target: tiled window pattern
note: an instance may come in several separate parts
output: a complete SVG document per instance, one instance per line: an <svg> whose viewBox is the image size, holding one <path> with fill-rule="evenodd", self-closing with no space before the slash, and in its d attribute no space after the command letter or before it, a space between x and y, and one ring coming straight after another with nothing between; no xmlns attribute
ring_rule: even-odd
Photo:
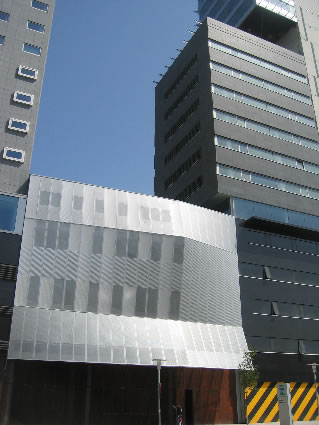
<svg viewBox="0 0 319 425"><path fill-rule="evenodd" d="M164 96L165 99L167 99L174 91L181 82L186 76L192 68L197 62L198 58L196 53L184 68L177 78L165 93Z"/></svg>
<svg viewBox="0 0 319 425"><path fill-rule="evenodd" d="M175 158L182 149L191 142L196 135L200 132L200 122L198 122L190 131L189 133L176 143L174 147L165 157L164 162L166 166L171 160Z"/></svg>
<svg viewBox="0 0 319 425"><path fill-rule="evenodd" d="M8 22L9 18L9 14L5 12L1 11L0 12L0 20L7 22Z"/></svg>
<svg viewBox="0 0 319 425"><path fill-rule="evenodd" d="M251 84L253 84L268 90L284 96L288 97L297 101L312 105L311 97L307 96L283 87L275 84L268 81L251 75L240 71L230 67L211 61L210 63L211 69L236 78Z"/></svg>
<svg viewBox="0 0 319 425"><path fill-rule="evenodd" d="M283 108L274 105L246 95L233 90L227 89L223 87L216 85L212 85L212 92L217 95L218 95L240 102L259 109L266 111L303 124L316 128L316 124L314 120L305 116Z"/></svg>
<svg viewBox="0 0 319 425"><path fill-rule="evenodd" d="M217 164L217 174L250 183L255 184L261 185L269 188L279 190L301 196L319 200L319 190L298 185L259 174L254 173L244 170L227 166L221 164Z"/></svg>
<svg viewBox="0 0 319 425"><path fill-rule="evenodd" d="M164 116L165 120L167 120L181 104L189 95L197 85L199 80L198 77L198 75L196 75L196 76L186 88L183 92L173 104L167 111Z"/></svg>
<svg viewBox="0 0 319 425"><path fill-rule="evenodd" d="M0 34L0 45L3 45L5 40L5 36L4 36Z"/></svg>
<svg viewBox="0 0 319 425"><path fill-rule="evenodd" d="M286 132L273 127L258 123L259 122L254 121L218 110L214 110L214 115L216 119L232 124L242 127L274 137L284 140L291 143L297 144L310 149L319 150L319 144L313 140L305 138L301 136L291 133Z"/></svg>
<svg viewBox="0 0 319 425"><path fill-rule="evenodd" d="M25 52L39 56L41 55L41 47L40 47L26 43L24 43L23 46L23 51Z"/></svg>
<svg viewBox="0 0 319 425"><path fill-rule="evenodd" d="M199 99L196 99L194 103L188 108L184 114L182 114L178 120L170 129L165 135L164 138L164 142L167 143L170 138L176 133L178 129L182 127L183 125L188 119L199 107Z"/></svg>
<svg viewBox="0 0 319 425"><path fill-rule="evenodd" d="M257 202L250 201L238 198L232 198L232 214L237 217L245 219L248 219L252 217L257 217L269 219L279 222L308 228L318 230L319 228L319 217L308 214L306 214L291 210L273 206Z"/></svg>
<svg viewBox="0 0 319 425"><path fill-rule="evenodd" d="M280 74L306 84L308 83L307 77L303 75L274 64L270 62L257 57L234 48L218 42L209 39L209 47L214 48L218 50L257 65L269 70Z"/></svg>
<svg viewBox="0 0 319 425"><path fill-rule="evenodd" d="M164 185L165 190L166 190L174 183L184 174L195 164L201 159L201 151L197 150L194 154L183 163L169 178L165 180Z"/></svg>
<svg viewBox="0 0 319 425"><path fill-rule="evenodd" d="M43 2L41 2L37 0L32 0L31 5L32 7L42 11L44 12L48 12L48 8L49 8L48 4L47 4Z"/></svg>
<svg viewBox="0 0 319 425"><path fill-rule="evenodd" d="M193 193L197 192L203 185L203 178L200 176L190 184L185 188L184 187L183 191L178 194L175 198L175 199L183 201L193 195Z"/></svg>
<svg viewBox="0 0 319 425"><path fill-rule="evenodd" d="M215 145L218 146L236 151L245 154L254 156L260 158L278 163L284 165L299 169L316 174L319 174L319 165L312 164L302 160L290 157L274 152L233 140L229 139L219 136L215 136Z"/></svg>
<svg viewBox="0 0 319 425"><path fill-rule="evenodd" d="M45 32L45 26L39 23L34 22L29 20L27 23L27 28L31 30L43 33Z"/></svg>

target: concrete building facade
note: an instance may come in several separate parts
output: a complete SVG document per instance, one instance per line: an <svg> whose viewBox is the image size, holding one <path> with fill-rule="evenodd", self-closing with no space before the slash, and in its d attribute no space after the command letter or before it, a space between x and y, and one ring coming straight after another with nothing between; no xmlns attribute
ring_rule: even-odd
<svg viewBox="0 0 319 425"><path fill-rule="evenodd" d="M2 398L3 383L6 365L16 281L29 179L29 172L37 118L53 15L56 0L0 0L0 398Z"/></svg>

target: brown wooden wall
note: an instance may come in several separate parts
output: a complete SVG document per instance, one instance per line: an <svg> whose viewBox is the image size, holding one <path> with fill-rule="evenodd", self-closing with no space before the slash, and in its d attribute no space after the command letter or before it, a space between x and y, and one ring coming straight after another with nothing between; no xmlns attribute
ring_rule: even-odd
<svg viewBox="0 0 319 425"><path fill-rule="evenodd" d="M185 406L185 390L192 389L193 401L194 424L210 424L237 423L236 391L235 372L230 370L212 369L178 368L176 371L176 399L179 404L183 406L186 415L187 406Z"/></svg>

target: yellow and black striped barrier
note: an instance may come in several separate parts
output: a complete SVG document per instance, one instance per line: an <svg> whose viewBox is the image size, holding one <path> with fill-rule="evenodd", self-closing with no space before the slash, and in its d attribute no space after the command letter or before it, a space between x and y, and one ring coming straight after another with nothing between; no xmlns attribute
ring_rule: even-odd
<svg viewBox="0 0 319 425"><path fill-rule="evenodd" d="M277 390L276 388L277 382L264 382L262 385L257 387L253 390L247 392L247 412L249 420L249 423L266 423L279 421L279 412L277 398ZM292 412L294 421L310 421L319 420L319 416L317 414L317 405L315 388L314 384L308 383L301 383L291 382L290 385Z"/></svg>

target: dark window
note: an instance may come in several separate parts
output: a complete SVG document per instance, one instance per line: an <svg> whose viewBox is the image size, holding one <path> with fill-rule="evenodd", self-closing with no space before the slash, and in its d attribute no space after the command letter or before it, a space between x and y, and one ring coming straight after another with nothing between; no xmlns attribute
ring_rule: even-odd
<svg viewBox="0 0 319 425"><path fill-rule="evenodd" d="M239 270L241 275L243 276L247 276L259 278L263 278L264 268L262 265L257 265L246 263L239 263Z"/></svg>
<svg viewBox="0 0 319 425"><path fill-rule="evenodd" d="M69 241L70 223L60 223L58 241L58 246L57 248L62 250L66 250L68 249Z"/></svg>
<svg viewBox="0 0 319 425"><path fill-rule="evenodd" d="M9 14L5 12L0 11L0 20L8 22L9 18Z"/></svg>
<svg viewBox="0 0 319 425"><path fill-rule="evenodd" d="M178 320L179 318L180 300L180 292L178 291L173 291L171 292L170 303L170 307L169 318L174 320Z"/></svg>
<svg viewBox="0 0 319 425"><path fill-rule="evenodd" d="M96 313L98 309L98 302L99 284L97 283L91 283L89 284L88 303L88 311Z"/></svg>
<svg viewBox="0 0 319 425"><path fill-rule="evenodd" d="M63 299L64 287L64 279L54 279L53 293L52 304L52 308L62 308Z"/></svg>
<svg viewBox="0 0 319 425"><path fill-rule="evenodd" d="M19 199L17 197L2 195L0 193L0 229L10 231L14 231L15 229L16 217Z"/></svg>
<svg viewBox="0 0 319 425"><path fill-rule="evenodd" d="M36 247L44 247L45 235L46 222L44 221L38 220L37 219L35 228L34 245Z"/></svg>
<svg viewBox="0 0 319 425"><path fill-rule="evenodd" d="M61 203L61 193L53 193L55 192L51 193L51 206L56 207L60 207Z"/></svg>
<svg viewBox="0 0 319 425"><path fill-rule="evenodd" d="M157 234L152 234L152 238L151 255L151 259L154 261L160 261L161 259L161 252L162 240L162 236Z"/></svg>
<svg viewBox="0 0 319 425"><path fill-rule="evenodd" d="M130 258L137 258L138 254L139 235L139 233L137 232L129 231L128 244L128 249L127 256Z"/></svg>
<svg viewBox="0 0 319 425"><path fill-rule="evenodd" d="M127 245L127 234L128 232L124 230L117 230L116 249L116 256L122 257L126 257Z"/></svg>
<svg viewBox="0 0 319 425"><path fill-rule="evenodd" d="M27 302L28 304L28 306L37 306L38 304L39 293L40 287L40 278L37 276L30 276L29 286Z"/></svg>
<svg viewBox="0 0 319 425"><path fill-rule="evenodd" d="M104 229L102 228L95 228L93 234L93 238L92 253L95 254L102 254L103 248L103 233Z"/></svg>
<svg viewBox="0 0 319 425"><path fill-rule="evenodd" d="M136 297L136 316L140 317L144 317L145 316L146 304L146 298L147 292L146 288L138 287L137 286Z"/></svg>
<svg viewBox="0 0 319 425"><path fill-rule="evenodd" d="M37 0L32 0L32 7L45 12L48 12L48 8L49 8L48 4L47 4L43 2L41 2Z"/></svg>
<svg viewBox="0 0 319 425"><path fill-rule="evenodd" d="M116 314L118 315L122 314L122 309L123 291L123 287L119 285L113 285L112 302L112 314Z"/></svg>
<svg viewBox="0 0 319 425"><path fill-rule="evenodd" d="M184 238L180 237L175 237L174 249L173 262L179 264L183 264L184 256Z"/></svg>
<svg viewBox="0 0 319 425"><path fill-rule="evenodd" d="M58 226L58 222L50 221L49 221L47 225L47 231L46 244L46 248L50 248L55 249L56 247L57 238Z"/></svg>
<svg viewBox="0 0 319 425"><path fill-rule="evenodd" d="M155 318L157 315L157 306L158 294L158 290L156 289L148 288L148 292L147 309L147 316L150 317Z"/></svg>
<svg viewBox="0 0 319 425"><path fill-rule="evenodd" d="M64 306L65 309L69 309L74 310L75 295L76 283L74 280L67 280L65 284Z"/></svg>
<svg viewBox="0 0 319 425"><path fill-rule="evenodd" d="M45 31L45 26L41 24L32 21L28 21L27 26L28 29L39 32L44 33Z"/></svg>
<svg viewBox="0 0 319 425"><path fill-rule="evenodd" d="M40 193L39 200L39 204L42 205L49 205L50 199L50 192L46 191L41 191Z"/></svg>

